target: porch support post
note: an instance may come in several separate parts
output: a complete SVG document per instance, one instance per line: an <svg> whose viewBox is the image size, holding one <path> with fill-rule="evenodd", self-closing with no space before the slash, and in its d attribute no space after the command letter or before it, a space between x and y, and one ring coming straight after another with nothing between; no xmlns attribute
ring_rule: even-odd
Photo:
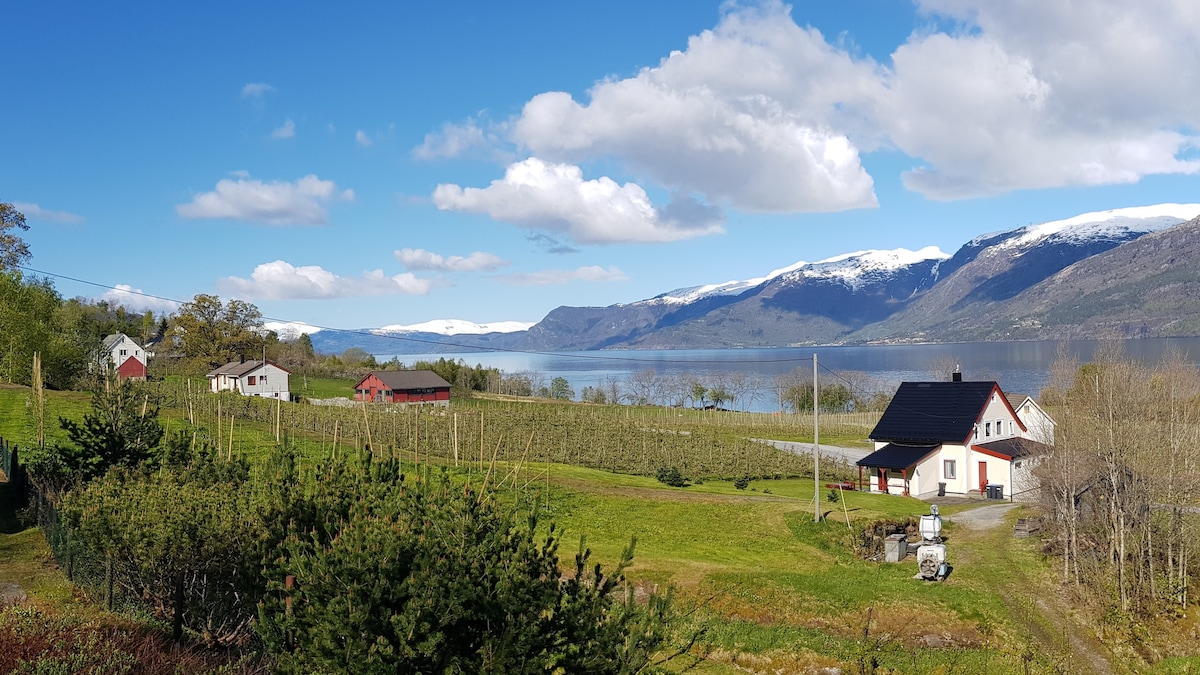
<svg viewBox="0 0 1200 675"><path fill-rule="evenodd" d="M859 477L858 478L858 487L859 491L863 491L863 467L860 465L858 468Z"/></svg>
<svg viewBox="0 0 1200 675"><path fill-rule="evenodd" d="M902 469L902 477L904 484L904 489L903 496L909 496L909 483L907 473L907 469Z"/></svg>

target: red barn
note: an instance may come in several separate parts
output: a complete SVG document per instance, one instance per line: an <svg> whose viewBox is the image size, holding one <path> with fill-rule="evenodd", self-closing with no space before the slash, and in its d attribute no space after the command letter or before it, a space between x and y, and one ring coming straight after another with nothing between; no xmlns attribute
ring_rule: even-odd
<svg viewBox="0 0 1200 675"><path fill-rule="evenodd" d="M355 400L394 403L428 403L445 406L449 404L450 396L450 384L431 370L402 370L400 371L372 371L355 384Z"/></svg>

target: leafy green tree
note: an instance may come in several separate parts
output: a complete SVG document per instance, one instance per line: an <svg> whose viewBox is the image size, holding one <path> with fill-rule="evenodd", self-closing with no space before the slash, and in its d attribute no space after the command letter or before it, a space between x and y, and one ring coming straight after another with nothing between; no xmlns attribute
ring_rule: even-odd
<svg viewBox="0 0 1200 675"><path fill-rule="evenodd" d="M180 339L183 353L192 363L195 371L207 371L243 357L254 358L262 353L266 336L261 313L255 305L235 299L223 304L218 296L198 294L191 301L182 305L174 321L176 331Z"/></svg>
<svg viewBox="0 0 1200 675"><path fill-rule="evenodd" d="M44 381L48 387L59 389L68 388L85 367L87 350L95 346L78 335L77 323L63 307L63 302L50 280L24 277L18 272L0 272L0 341L0 380L21 384L30 384L33 352L40 352Z"/></svg>
<svg viewBox="0 0 1200 675"><path fill-rule="evenodd" d="M571 387L568 380L560 376L554 378L551 382L549 390L549 394L550 398L558 400L572 400L576 394Z"/></svg>
<svg viewBox="0 0 1200 675"><path fill-rule="evenodd" d="M29 229L23 214L10 203L0 203L0 271L13 270L27 261L31 256L27 243L16 233L19 231L25 231Z"/></svg>

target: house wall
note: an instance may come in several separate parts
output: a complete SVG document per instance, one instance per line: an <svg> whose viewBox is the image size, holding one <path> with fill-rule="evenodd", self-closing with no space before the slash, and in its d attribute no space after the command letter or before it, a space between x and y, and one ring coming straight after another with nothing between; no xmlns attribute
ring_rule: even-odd
<svg viewBox="0 0 1200 675"><path fill-rule="evenodd" d="M1017 411L1018 416L1025 424L1028 430L1026 437L1048 445L1054 445L1054 422L1038 407L1031 401L1027 400Z"/></svg>
<svg viewBox="0 0 1200 675"><path fill-rule="evenodd" d="M946 492L956 494L965 494L968 488L967 471L967 451L965 446L957 444L943 444L939 453L934 456L937 465L933 469L932 475L936 475L924 492L937 491L937 482L946 482ZM955 464L955 478L947 478L944 473L944 460L953 460Z"/></svg>
<svg viewBox="0 0 1200 675"><path fill-rule="evenodd" d="M1017 417L1012 414L1003 396L994 391L978 421L974 443L985 443L1008 438L1023 436Z"/></svg>
<svg viewBox="0 0 1200 675"><path fill-rule="evenodd" d="M146 365L134 357L129 357L117 369L118 376L122 379L127 379L144 380L146 377Z"/></svg>
<svg viewBox="0 0 1200 675"><path fill-rule="evenodd" d="M239 389L245 395L273 398L282 398L286 400L290 398L289 383L289 375L286 371L268 362L263 366L245 375L240 378ZM254 384L250 384L250 378L254 378ZM263 380L264 374L266 378L265 384Z"/></svg>
<svg viewBox="0 0 1200 675"><path fill-rule="evenodd" d="M1011 496L1014 501L1027 502L1037 501L1040 496L1039 488L1040 484L1033 472L1041 461L1042 457L1026 457L1013 461L1012 466L1012 485L1006 489L1006 497Z"/></svg>
<svg viewBox="0 0 1200 675"><path fill-rule="evenodd" d="M378 377L373 374L369 374L355 386L356 390L354 400L383 401L383 392L389 390Z"/></svg>
<svg viewBox="0 0 1200 675"><path fill-rule="evenodd" d="M210 379L210 388L213 393L224 391L234 391L245 395L290 400L290 378L288 372L272 364L268 364L240 377L223 374L219 374ZM265 373L268 380L263 385L261 377ZM252 375L255 379L255 384L249 384L249 379Z"/></svg>
<svg viewBox="0 0 1200 675"><path fill-rule="evenodd" d="M999 484L1004 486L1004 493L1006 497L1011 493L1010 461L973 450L969 454L968 466L970 479L965 487L965 491L980 491L980 479L979 462L987 462L987 482L993 484Z"/></svg>

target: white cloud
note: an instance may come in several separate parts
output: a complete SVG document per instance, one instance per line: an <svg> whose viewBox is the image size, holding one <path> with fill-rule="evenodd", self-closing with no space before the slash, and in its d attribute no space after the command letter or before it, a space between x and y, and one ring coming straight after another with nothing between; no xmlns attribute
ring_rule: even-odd
<svg viewBox="0 0 1200 675"><path fill-rule="evenodd" d="M140 288L135 288L126 284L117 284L114 288L101 295L96 299L108 302L110 306L124 306L127 310L138 312L152 311L159 314L174 312L179 308L180 303L176 301L145 294Z"/></svg>
<svg viewBox="0 0 1200 675"><path fill-rule="evenodd" d="M600 244L624 242L666 242L721 232L721 217L717 209L683 198L663 209L656 209L643 189L634 183L619 184L607 177L584 181L580 167L563 164L552 164L532 157L507 167L504 179L494 181L486 188L465 188L451 184L439 184L432 195L438 209L487 214L494 219L532 228L565 234L577 243Z"/></svg>
<svg viewBox="0 0 1200 675"><path fill-rule="evenodd" d="M27 219L44 221L65 224L78 224L84 222L85 218L82 216L64 211L57 211L43 208L36 203L12 202L13 207L24 215Z"/></svg>
<svg viewBox="0 0 1200 675"><path fill-rule="evenodd" d="M604 80L593 87L585 104L560 91L533 96L512 124L513 141L550 160L576 162L595 157L614 156L669 188L704 194L713 203L725 201L741 209L776 212L827 211L876 206L872 180L860 163L858 148L849 140L844 122L871 95L876 64L855 59L826 43L819 31L797 27L780 3L769 3L760 8L737 8L726 13L716 28L689 39L687 50L672 53L653 68L645 68L633 78Z"/></svg>
<svg viewBox="0 0 1200 675"><path fill-rule="evenodd" d="M270 137L277 139L287 139L295 137L295 124L291 118L287 118L283 124L283 125L273 130Z"/></svg>
<svg viewBox="0 0 1200 675"><path fill-rule="evenodd" d="M360 129L356 131L355 140L357 144L363 147L370 147L372 144L372 139L362 130Z"/></svg>
<svg viewBox="0 0 1200 675"><path fill-rule="evenodd" d="M242 97L252 98L262 96L268 93L275 91L274 87L268 84L259 82L245 84L242 88L241 93Z"/></svg>
<svg viewBox="0 0 1200 675"><path fill-rule="evenodd" d="M506 275L501 275L496 278L511 285L528 286L542 286L563 285L579 281L586 282L611 282L624 281L628 279L627 275L615 267L584 266L573 270L547 270L529 273Z"/></svg>
<svg viewBox="0 0 1200 675"><path fill-rule="evenodd" d="M223 292L241 298L268 300L325 299L349 297L393 295L424 295L429 293L433 286L433 281L418 278L409 272L388 277L380 270L366 272L358 277L344 277L328 271L319 266L294 266L282 259L256 266L249 279L234 277L226 277L218 280L217 287Z"/></svg>
<svg viewBox="0 0 1200 675"><path fill-rule="evenodd" d="M831 41L813 28L798 26L780 1L751 6L727 3L717 27L689 38L687 46L631 77L603 79L579 100L564 92L545 92L532 97L514 118L490 126L474 120L444 126L413 151L418 158L458 156L507 143L549 162L569 164L614 160L630 172L669 190L704 196L705 202L754 211L783 212L832 211L876 205L873 180L860 162L860 153L898 149L913 159L914 169L902 175L906 187L933 198L963 198L1022 189L1136 182L1146 175L1200 173L1195 151L1200 147L1200 5L1192 0L1092 0L1081 5L1077 0L917 0L924 24L882 61L862 56L841 37Z"/></svg>
<svg viewBox="0 0 1200 675"><path fill-rule="evenodd" d="M275 225L306 224L324 224L329 221L325 205L337 201L353 201L355 197L353 190L338 190L335 183L310 174L292 183L280 181L262 182L240 174L236 180L223 179L218 182L214 191L196 195L191 203L176 205L176 211L181 217L190 219L221 218Z"/></svg>
<svg viewBox="0 0 1200 675"><path fill-rule="evenodd" d="M1200 7L1189 0L1159 0L1137 3L1108 0L1092 0L1085 9L1067 0L1016 0L999 4L974 0L924 0L922 10L964 23L961 32L915 35L896 50L878 111L879 122L897 147L928 165L905 174L905 186L934 198L954 198L1006 192L1014 189L1130 183L1152 174L1197 173L1200 162L1181 158L1197 144L1200 121L1200 54L1193 37L1200 29Z"/></svg>
<svg viewBox="0 0 1200 675"><path fill-rule="evenodd" d="M412 150L413 157L424 160L462 156L475 150L493 147L499 141L495 134L487 134L479 127L475 119L469 119L461 124L445 123L439 131L427 134L422 144Z"/></svg>
<svg viewBox="0 0 1200 675"><path fill-rule="evenodd" d="M395 258L409 270L424 271L456 272L493 271L511 263L493 254L484 252L474 252L465 257L461 256L445 256L422 249L405 248L394 252Z"/></svg>

